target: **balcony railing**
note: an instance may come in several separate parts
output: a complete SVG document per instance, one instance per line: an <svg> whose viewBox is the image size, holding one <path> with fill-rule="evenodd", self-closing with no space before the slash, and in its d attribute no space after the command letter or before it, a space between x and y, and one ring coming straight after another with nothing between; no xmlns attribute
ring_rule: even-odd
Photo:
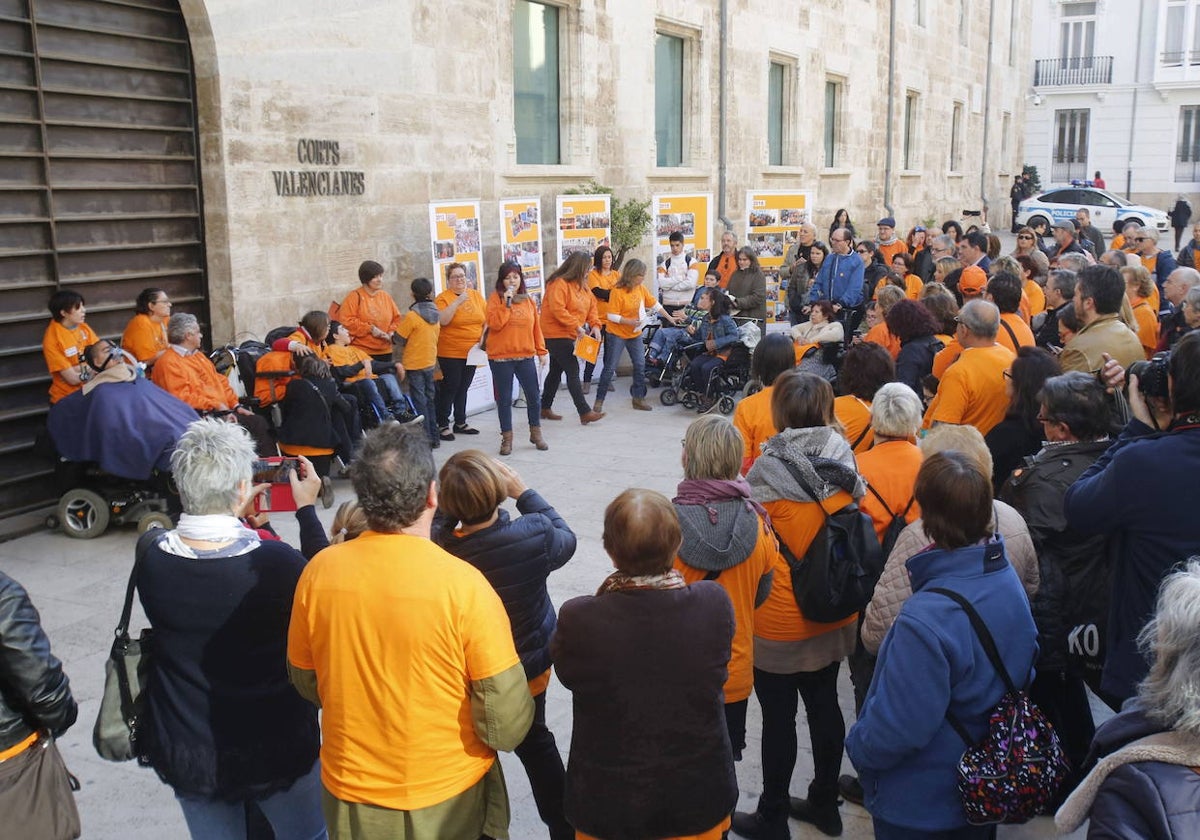
<svg viewBox="0 0 1200 840"><path fill-rule="evenodd" d="M1036 60L1033 86L1102 85L1111 84L1113 56L1084 56L1065 58Z"/></svg>
<svg viewBox="0 0 1200 840"><path fill-rule="evenodd" d="M1200 159L1195 159L1188 161L1176 160L1175 164L1174 177L1175 182L1184 183L1184 182L1191 183L1200 182Z"/></svg>

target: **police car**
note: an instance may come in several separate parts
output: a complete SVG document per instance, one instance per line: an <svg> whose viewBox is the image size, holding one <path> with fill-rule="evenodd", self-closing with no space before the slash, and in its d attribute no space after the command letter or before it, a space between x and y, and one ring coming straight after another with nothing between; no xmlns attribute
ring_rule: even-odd
<svg viewBox="0 0 1200 840"><path fill-rule="evenodd" d="M1153 225L1162 233L1170 229L1169 216L1163 211L1145 206L1132 204L1106 190L1092 187L1089 182L1053 188L1037 196L1022 201L1019 206L1016 221L1018 225L1034 227L1039 221L1044 222L1048 231L1055 221L1062 219L1074 219L1077 210L1082 207L1089 211L1092 224L1108 236L1112 233L1116 221L1135 222L1144 227Z"/></svg>

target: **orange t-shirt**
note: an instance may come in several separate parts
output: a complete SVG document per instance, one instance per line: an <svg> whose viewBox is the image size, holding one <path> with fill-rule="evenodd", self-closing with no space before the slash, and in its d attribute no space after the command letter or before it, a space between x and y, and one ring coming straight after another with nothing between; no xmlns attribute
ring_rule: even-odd
<svg viewBox="0 0 1200 840"><path fill-rule="evenodd" d="M212 362L201 352L195 351L183 356L171 346L151 369L150 378L157 385L198 411L228 410L238 406L238 399L227 378L218 373Z"/></svg>
<svg viewBox="0 0 1200 840"><path fill-rule="evenodd" d="M897 359L901 348L901 341L893 335L887 327L886 323L881 321L869 330L864 337L864 342L872 342L878 344L886 349L895 361Z"/></svg>
<svg viewBox="0 0 1200 840"><path fill-rule="evenodd" d="M834 411L836 419L842 427L845 438L852 446L855 454L867 451L874 442L873 433L870 429L870 403L852 395L844 395L834 399Z"/></svg>
<svg viewBox="0 0 1200 840"><path fill-rule="evenodd" d="M724 686L725 702L729 704L749 698L753 685L753 641L756 609L755 600L760 580L769 571L775 568L778 549L774 535L762 523L758 540L752 553L741 563L730 569L723 570L715 580L726 590L734 608L735 626L727 680ZM705 579L707 572L688 565L677 556L674 565L689 584Z"/></svg>
<svg viewBox="0 0 1200 840"><path fill-rule="evenodd" d="M486 302L477 290L468 288L465 293L468 297L457 309L449 323L442 324L438 338L437 355L445 358L464 359L468 356L469 352L480 340L486 316ZM436 297L434 301L439 310L445 310L458 296L450 290L445 290Z"/></svg>
<svg viewBox="0 0 1200 840"><path fill-rule="evenodd" d="M643 310L647 313L658 303L643 283L629 289L613 287L608 307L610 317L614 314L624 318L637 319ZM620 338L633 338L641 334L641 329L609 320L607 324L608 333Z"/></svg>
<svg viewBox="0 0 1200 840"><path fill-rule="evenodd" d="M793 593L790 570L781 552L777 556L771 590L765 602L758 610L755 620L755 637L778 641L797 641L815 637L855 622L857 613L841 621L829 623L811 622L801 614ZM776 531L797 558L802 558L826 519L816 503L778 500L764 503ZM830 514L836 512L853 500L848 492L840 490L820 503Z"/></svg>
<svg viewBox="0 0 1200 840"><path fill-rule="evenodd" d="M944 376L947 369L959 358L963 349L957 338L951 337L944 345L943 349L935 355L932 371L933 376L939 380Z"/></svg>
<svg viewBox="0 0 1200 840"><path fill-rule="evenodd" d="M904 240L897 238L894 242L887 244L883 244L877 243L877 253L885 266L890 267L893 259L896 254L909 254L908 247Z"/></svg>
<svg viewBox="0 0 1200 840"><path fill-rule="evenodd" d="M590 289L599 289L610 292L619 279L619 273L613 270L606 272L594 268L588 273L587 284ZM606 326L608 310L608 302L597 299L593 296L596 301L598 318Z"/></svg>
<svg viewBox="0 0 1200 840"><path fill-rule="evenodd" d="M919 506L912 498L916 477L924 459L918 447L910 441L889 441L879 443L868 451L857 456L858 471L874 491L880 494L893 515L900 515L907 509L904 521L911 523L921 516ZM878 537L881 542L893 518L869 489L860 502L860 509L871 517Z"/></svg>
<svg viewBox="0 0 1200 840"><path fill-rule="evenodd" d="M342 303L339 312L339 320L346 326L352 337L352 344L374 355L391 353L392 347L391 340L385 337L377 338L372 335L370 327L374 326L387 333L393 333L398 327L402 317L393 299L387 292L380 290L372 295L364 286L349 293Z"/></svg>
<svg viewBox="0 0 1200 840"><path fill-rule="evenodd" d="M140 362L148 362L168 347L166 324L162 322L155 322L149 315L138 313L128 322L121 339L121 347L131 354Z"/></svg>
<svg viewBox="0 0 1200 840"><path fill-rule="evenodd" d="M56 320L52 319L44 333L42 345L44 358L52 379L49 391L51 405L82 388L82 384L71 385L62 377L61 372L69 368L78 368L83 361L83 351L98 340L86 323L81 324L74 329L68 329Z"/></svg>
<svg viewBox="0 0 1200 840"><path fill-rule="evenodd" d="M579 326L597 327L601 324L596 300L589 288L582 288L573 281L559 279L550 283L544 292L540 315L544 338L559 338L576 339Z"/></svg>
<svg viewBox="0 0 1200 840"><path fill-rule="evenodd" d="M357 382L364 379L371 379L376 378L371 367L371 356L361 349L350 345L344 345L330 344L325 349L325 356L332 365L340 367L352 365L359 362L363 362L363 369L354 375L347 377L344 381L348 383Z"/></svg>
<svg viewBox="0 0 1200 840"><path fill-rule="evenodd" d="M470 683L495 676L519 664L506 611L491 585L478 570L454 557L423 537L368 531L353 541L325 548L305 567L296 589L289 630L288 661L296 668L315 671L322 709L321 782L338 799L396 810L415 810L443 802L475 785L494 764L495 754L474 731L470 698Z"/></svg>
<svg viewBox="0 0 1200 840"><path fill-rule="evenodd" d="M1030 317L1035 316L1045 311L1046 306L1044 289L1033 279L1026 281L1024 289L1025 298L1028 302L1029 312Z"/></svg>
<svg viewBox="0 0 1200 840"><path fill-rule="evenodd" d="M1158 332L1159 324L1155 311L1145 298L1138 297L1129 299L1138 325L1138 336L1148 359L1153 355L1157 347Z"/></svg>
<svg viewBox="0 0 1200 840"><path fill-rule="evenodd" d="M938 392L926 412L924 426L928 429L936 422L975 426L984 435L1004 418L1009 404L1003 373L1011 365L1014 355L1006 346L994 344L990 347L964 349L957 362L948 368L939 386Z"/></svg>
<svg viewBox="0 0 1200 840"><path fill-rule="evenodd" d="M489 332L486 349L489 360L499 360L547 355L536 305L531 297L508 306L499 293L494 293L488 298L487 311L487 321Z"/></svg>
<svg viewBox="0 0 1200 840"><path fill-rule="evenodd" d="M1002 313L1000 317L1001 321L996 338L996 342L1006 347L1015 355L1021 346L1034 346L1036 342L1029 326L1018 313ZM1008 325L1016 339L1016 345L1014 346L1013 337L1009 335L1009 330L1005 329L1005 325Z"/></svg>
<svg viewBox="0 0 1200 840"><path fill-rule="evenodd" d="M741 400L736 406L732 422L742 435L744 443L744 453L741 471L744 476L761 453L761 445L768 439L778 433L772 420L771 405L773 386L767 386L758 392Z"/></svg>
<svg viewBox="0 0 1200 840"><path fill-rule="evenodd" d="M718 286L723 289L727 288L729 281L737 268L736 254L727 254L723 251L717 256L716 272L720 278Z"/></svg>
<svg viewBox="0 0 1200 840"><path fill-rule="evenodd" d="M439 331L439 324L426 321L417 311L410 309L400 323L396 331L397 335L406 340L402 356L401 364L407 369L416 371L434 367L436 363Z"/></svg>

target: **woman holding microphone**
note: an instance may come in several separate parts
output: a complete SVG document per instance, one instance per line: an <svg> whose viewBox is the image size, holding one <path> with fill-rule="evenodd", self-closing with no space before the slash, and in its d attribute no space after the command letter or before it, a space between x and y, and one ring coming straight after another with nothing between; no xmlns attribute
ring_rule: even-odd
<svg viewBox="0 0 1200 840"><path fill-rule="evenodd" d="M489 331L487 350L497 401L497 410L501 427L501 455L512 454L512 383L515 375L524 394L530 433L530 442L543 451L548 449L540 428L540 407L538 367L545 364L547 353L536 304L527 293L522 270L518 264L510 261L501 264L494 293L488 298L486 316ZM534 364L535 355L540 361Z"/></svg>

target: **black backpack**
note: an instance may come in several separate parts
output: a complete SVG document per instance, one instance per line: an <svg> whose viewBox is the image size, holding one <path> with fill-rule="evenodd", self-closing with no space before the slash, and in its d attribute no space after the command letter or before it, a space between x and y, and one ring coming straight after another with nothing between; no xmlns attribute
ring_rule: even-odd
<svg viewBox="0 0 1200 840"><path fill-rule="evenodd" d="M906 518L908 513L915 501L915 496L910 498L908 503L900 513L894 513L880 494L873 487L868 484L867 488L876 498L890 517L890 521L883 537L881 547L884 560L889 556L900 534L908 524Z"/></svg>
<svg viewBox="0 0 1200 840"><path fill-rule="evenodd" d="M783 540L779 539L780 550L789 564L794 597L803 616L809 620L824 623L840 621L862 610L869 603L875 586L882 572L884 559L871 519L853 501L831 515L819 501L825 520L802 559L798 560ZM818 497L797 468L786 461L782 461L802 489L815 501Z"/></svg>

